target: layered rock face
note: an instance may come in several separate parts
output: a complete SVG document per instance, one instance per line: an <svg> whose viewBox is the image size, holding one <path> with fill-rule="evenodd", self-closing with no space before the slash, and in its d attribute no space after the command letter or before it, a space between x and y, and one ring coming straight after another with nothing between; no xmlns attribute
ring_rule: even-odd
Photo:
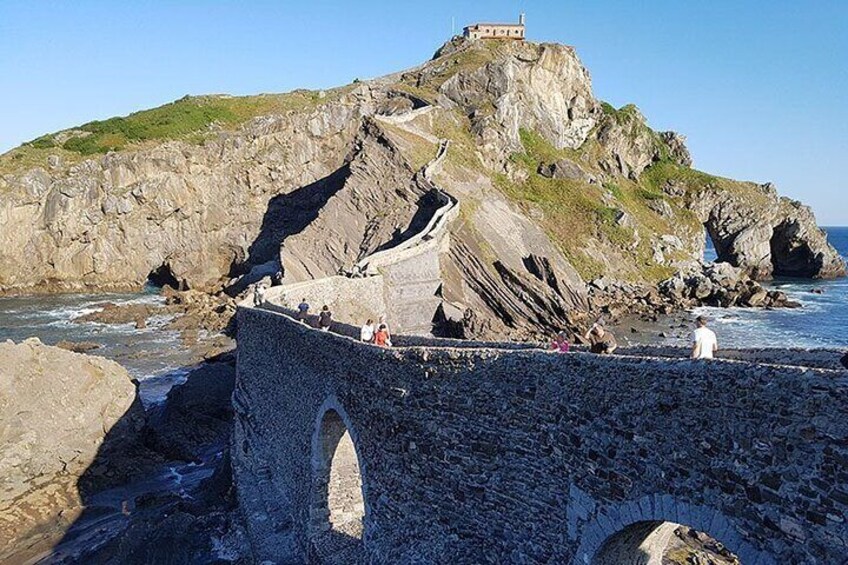
<svg viewBox="0 0 848 565"><path fill-rule="evenodd" d="M41 537L49 540L79 514L85 486L80 479L104 449L120 444L138 431L143 424L143 411L136 401L136 389L125 369L111 361L70 352L41 344L36 338L18 344L8 342L0 344L0 480L0 561L21 537L29 536L29 544L37 547ZM115 469L103 469L105 479L123 471Z"/></svg>
<svg viewBox="0 0 848 565"><path fill-rule="evenodd" d="M101 156L83 158L71 151L93 133L74 129L47 137L47 146L69 139L80 142L50 154L34 142L0 158L0 292L138 288L149 278L187 288L238 293L251 283L282 270L286 281L301 281L339 273L370 253L397 245L419 231L434 212L418 172L434 154L441 140L451 140L451 149L437 179L440 186L460 201L461 210L442 257L443 297L462 311L469 310L496 336L523 336L573 323L576 313L592 309L585 282L602 277L650 287L680 271L699 268L706 225L722 258L756 279L779 275L830 277L845 274L844 263L827 243L808 208L778 197L771 188L723 179L695 171L682 135L652 131L634 105L616 109L593 97L590 76L570 46L521 42L455 40L443 47L432 61L405 72L311 96L305 106L248 116L236 124L216 123L175 136L138 142ZM247 108L260 102L246 97Z"/></svg>
<svg viewBox="0 0 848 565"><path fill-rule="evenodd" d="M139 288L152 272L164 266L183 286L201 289L220 288L223 279L244 260L261 229L271 198L314 183L342 168L371 100L365 88L309 112L257 118L233 134L225 134L200 146L182 142L170 142L148 149L111 154L49 173L41 167L1 181L0 215L4 220L0 236L0 289L7 291Z"/></svg>
<svg viewBox="0 0 848 565"><path fill-rule="evenodd" d="M555 147L576 149L584 143L593 127L598 123L601 111L592 94L589 73L577 58L572 48L555 44L536 44L519 42L500 46L490 62L465 72L458 72L446 80L438 89L443 104L449 107L452 102L471 114L472 129L480 136L483 151L504 156L522 149L519 128L525 128L536 131L550 141ZM453 64L449 57L444 60L437 60L423 69L418 81L426 84L445 71L443 66ZM462 47L472 52L484 50L480 45Z"/></svg>

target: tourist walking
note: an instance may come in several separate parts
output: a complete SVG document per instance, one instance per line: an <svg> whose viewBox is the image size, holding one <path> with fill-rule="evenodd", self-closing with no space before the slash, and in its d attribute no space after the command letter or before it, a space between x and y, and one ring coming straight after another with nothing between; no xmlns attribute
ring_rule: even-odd
<svg viewBox="0 0 848 565"><path fill-rule="evenodd" d="M718 350L716 334L712 330L707 327L708 319L701 315L696 318L696 328L693 334L693 346L691 354L691 359L710 359L714 358L714 354Z"/></svg>
<svg viewBox="0 0 848 565"><path fill-rule="evenodd" d="M253 299L253 303L255 307L261 306L265 301L265 289L263 283L258 283L254 286Z"/></svg>
<svg viewBox="0 0 848 565"><path fill-rule="evenodd" d="M568 340L565 332L558 332L553 339L551 345L551 349L558 352L563 353L567 353L570 349L570 344Z"/></svg>
<svg viewBox="0 0 848 565"><path fill-rule="evenodd" d="M308 319L309 311L310 307L308 303L306 298L303 298L301 302L297 308L298 310L297 319L303 323L307 323Z"/></svg>
<svg viewBox="0 0 848 565"><path fill-rule="evenodd" d="M324 305L321 310L319 314L319 318L318 322L319 328L323 331L329 331L332 324L332 314L329 309L328 305Z"/></svg>
<svg viewBox="0 0 848 565"><path fill-rule="evenodd" d="M374 344L381 347L390 347L391 345L387 326L384 324L380 324L374 336Z"/></svg>
<svg viewBox="0 0 848 565"><path fill-rule="evenodd" d="M590 343L590 352L598 354L612 354L617 348L617 343L615 337L610 331L606 330L600 322L596 322L586 333L583 338Z"/></svg>
<svg viewBox="0 0 848 565"><path fill-rule="evenodd" d="M368 319L365 324L361 327L360 334L360 340L366 343L370 343L374 341L375 331L375 327L372 319Z"/></svg>
<svg viewBox="0 0 848 565"><path fill-rule="evenodd" d="M378 329L380 326L384 327L386 334L389 346L391 345L391 333L388 325L385 320L385 316L381 315L378 320Z"/></svg>

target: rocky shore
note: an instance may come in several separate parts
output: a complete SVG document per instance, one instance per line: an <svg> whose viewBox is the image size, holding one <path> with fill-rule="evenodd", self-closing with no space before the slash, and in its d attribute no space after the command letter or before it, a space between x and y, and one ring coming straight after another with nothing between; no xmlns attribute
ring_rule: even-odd
<svg viewBox="0 0 848 565"><path fill-rule="evenodd" d="M76 317L73 321L77 323L122 324L131 324L138 329L147 327L153 318L163 318L168 320L161 326L162 331L178 331L183 346L192 351L196 360L200 361L233 349L235 345L233 338L235 334L234 317L236 307L234 299L223 293L208 293L200 291L178 291L166 286L161 293L164 298L164 304L116 304L108 302L94 305L96 311ZM61 344L64 348L76 351L94 350L97 343L67 343Z"/></svg>
<svg viewBox="0 0 848 565"><path fill-rule="evenodd" d="M0 560L7 562L29 561L59 563L100 562L104 563L155 562L211 563L219 560L218 553L238 555L239 526L233 513L227 447L231 426L230 397L234 381L234 357L230 354L211 359L190 372L186 382L173 388L164 404L144 412L135 387L126 371L114 362L47 346L34 339L18 344L0 343L0 419L3 423L0 457L3 487L0 497Z"/></svg>
<svg viewBox="0 0 848 565"><path fill-rule="evenodd" d="M601 319L613 325L635 332L654 327L664 317L669 329L688 328L691 324L689 310L703 306L757 308L799 308L802 304L790 299L783 291L766 289L742 270L727 263L703 263L680 272L654 286L629 284L602 278L589 282L591 316L586 316L588 320Z"/></svg>

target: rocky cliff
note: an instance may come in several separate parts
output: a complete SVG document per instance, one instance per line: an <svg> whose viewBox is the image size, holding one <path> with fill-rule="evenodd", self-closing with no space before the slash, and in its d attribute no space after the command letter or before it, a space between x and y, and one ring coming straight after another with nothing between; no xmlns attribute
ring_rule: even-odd
<svg viewBox="0 0 848 565"><path fill-rule="evenodd" d="M186 98L160 108L44 136L0 157L0 292L136 288L148 280L204 290L243 289L246 284L282 269L289 282L320 277L351 267L361 257L404 240L426 223L434 208L417 171L435 154L440 140L450 140L452 148L436 180L461 203L461 211L442 261L444 298L462 310L471 310L482 333L518 334L566 326L592 306L586 282L602 277L650 287L680 271L695 268L703 252L705 227L713 239L720 257L758 279L779 275L828 277L844 275L845 265L825 239L808 208L778 197L771 186L722 179L695 170L681 135L651 130L636 107L613 108L593 97L590 77L572 48L557 44L455 40L443 46L431 61L405 72L328 91L235 98L218 96Z"/></svg>

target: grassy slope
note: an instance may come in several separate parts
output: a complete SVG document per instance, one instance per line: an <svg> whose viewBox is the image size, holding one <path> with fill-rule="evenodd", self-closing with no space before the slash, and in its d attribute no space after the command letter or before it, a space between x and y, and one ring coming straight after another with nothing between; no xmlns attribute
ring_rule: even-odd
<svg viewBox="0 0 848 565"><path fill-rule="evenodd" d="M521 131L524 152L512 156L513 163L525 169L527 180L519 183L511 181L504 175L496 175L494 184L523 207L536 206L544 213L543 225L584 279L588 280L607 274L603 264L584 245L590 238L599 241L601 245L631 259L617 275L626 279L655 282L673 274L673 268L653 263L650 236L678 233L681 225L696 230L700 229L697 220L691 212L679 207L659 190L666 179L689 169L663 161L660 167L636 182L622 177L600 185L574 180L544 178L536 172L540 162L550 163L562 158L570 158L589 171L600 173L596 168L600 148L593 137L579 150L558 150L534 132ZM673 218L664 218L649 207L650 200L668 200L675 212ZM616 219L621 210L630 215L636 225L637 235L633 229L617 224ZM681 254L672 259L683 259Z"/></svg>
<svg viewBox="0 0 848 565"><path fill-rule="evenodd" d="M338 97L347 87L328 91L322 99L317 91L300 90L282 94L267 94L251 96L188 96L156 108L140 111L126 116L91 122L64 132L45 135L24 144L0 157L0 173L16 172L37 166L44 166L47 156L53 154L61 156L66 163L72 163L91 155L134 148L144 143L178 139L199 144L209 136L212 128L233 129L255 117L307 109Z"/></svg>

